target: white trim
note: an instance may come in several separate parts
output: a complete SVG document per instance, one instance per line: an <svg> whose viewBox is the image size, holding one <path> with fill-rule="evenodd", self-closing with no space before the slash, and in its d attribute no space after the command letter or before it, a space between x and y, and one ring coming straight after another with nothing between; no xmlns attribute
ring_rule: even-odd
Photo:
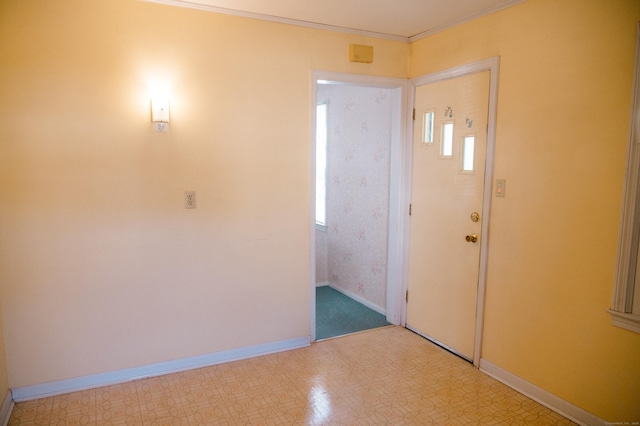
<svg viewBox="0 0 640 426"><path fill-rule="evenodd" d="M638 248L640 243L640 199L639 195L640 183L640 65L640 23L636 30L636 43L635 60L630 121L621 217L618 247L618 253L611 308L608 312L612 315L612 324L636 332L640 332L640 315L633 315L633 308L634 290L638 290L637 271L638 262L640 255Z"/></svg>
<svg viewBox="0 0 640 426"><path fill-rule="evenodd" d="M316 223L315 219L316 205L316 129L317 111L318 95L317 93L318 79L312 71L311 92L311 100L309 121L310 125L310 209L310 216L309 214L310 226L309 268L310 276L309 294L310 302L309 308L310 316L310 339L313 343L316 339L316 282L317 278L316 273L316 231L315 227Z"/></svg>
<svg viewBox="0 0 640 426"><path fill-rule="evenodd" d="M640 315L630 313L626 313L614 311L610 309L606 311L611 315L611 320L613 325L638 333L640 333Z"/></svg>
<svg viewBox="0 0 640 426"><path fill-rule="evenodd" d="M407 137L407 122L411 121L409 105L405 100L409 97L408 80L403 79L313 70L311 78L310 123L311 180L310 197L310 291L310 330L311 342L316 340L316 297L315 293L316 283L316 272L315 200L315 105L317 105L317 90L318 82L392 89L395 103L392 114L392 136L390 158L389 238L388 239L386 321L397 326L402 321L404 294L402 286L406 272L405 256L408 245L405 240L407 234L409 194L407 188L410 176L405 170L411 144Z"/></svg>
<svg viewBox="0 0 640 426"><path fill-rule="evenodd" d="M309 28L331 31L397 41L401 41L411 43L434 34L510 7L526 0L511 0L446 24L438 26L411 36L404 36L357 29L313 22L258 13L207 5L183 0L142 0L144 1L159 4L186 8L235 16Z"/></svg>
<svg viewBox="0 0 640 426"><path fill-rule="evenodd" d="M360 74L354 74L317 70L313 70L312 82L322 81L323 84L346 85L351 85L371 87L376 87L392 89L406 89L408 80L400 78L384 77ZM316 105L317 102L312 105Z"/></svg>
<svg viewBox="0 0 640 426"><path fill-rule="evenodd" d="M480 364L480 370L490 376L528 397L576 423L583 425L604 425L609 424L602 419L571 403L509 372L485 359L481 359Z"/></svg>
<svg viewBox="0 0 640 426"><path fill-rule="evenodd" d="M496 56L490 58L469 63L458 66L411 79L413 86L419 86L431 83L463 76L489 70L492 71L498 68L500 57Z"/></svg>
<svg viewBox="0 0 640 426"><path fill-rule="evenodd" d="M490 85L487 132L484 193L483 200L483 212L481 230L483 237L481 242L480 255L477 311L476 316L476 338L474 346L474 365L478 366L482 353L486 285L488 269L488 259L490 235L490 224L493 182L493 178L497 121L497 111L500 57L494 57L488 60L475 63L479 70L490 70Z"/></svg>
<svg viewBox="0 0 640 426"><path fill-rule="evenodd" d="M410 93L408 80L397 81L400 95L395 100L396 106L392 111L392 126L398 126L392 128L392 138L390 150L389 213L387 275L387 291L386 310L387 322L400 326L403 312L403 303L405 299L402 283L405 275L405 244L408 248L405 231L409 225L409 217L408 212L410 200L410 193L407 189L411 180L411 174L407 173L406 166L411 157L412 141L405 122L411 121L411 110L406 101Z"/></svg>
<svg viewBox="0 0 640 426"><path fill-rule="evenodd" d="M488 251L490 236L489 228L491 213L493 174L496 137L498 88L500 59L498 56L459 66L412 79L413 89L411 93L411 108L413 108L415 89L418 86L490 70L489 104L488 109L487 136L482 214L481 228L480 255L478 282L478 291L476 309L476 325L474 345L473 363L477 367L481 358L484 318L486 286L488 263ZM405 272L403 284L405 292L408 288L408 247L406 247ZM404 303L403 323L406 327L406 303ZM406 227L405 239L408 243L410 229ZM412 119L409 124L412 134L413 124ZM414 140L411 133L408 140ZM409 159L412 164L412 153ZM409 184L409 194L411 190L411 184ZM412 169L408 168L410 174Z"/></svg>
<svg viewBox="0 0 640 426"><path fill-rule="evenodd" d="M399 287L399 296L396 301L398 309L400 313L400 324L406 327L407 317L407 300L410 248L410 209L412 197L413 150L413 131L414 125L413 114L408 114L405 121L406 137L405 146L406 153L402 169L403 189L402 197L404 201L403 222L403 228L398 230L403 235L401 251L402 251L401 272ZM408 91L405 107L407 111L413 112L415 105L415 82Z"/></svg>
<svg viewBox="0 0 640 426"><path fill-rule="evenodd" d="M344 33L397 41L409 42L408 37L350 28L318 23L276 16L238 10L208 5L200 4L182 0L142 0L148 2L166 5L193 9L253 19L303 27Z"/></svg>
<svg viewBox="0 0 640 426"><path fill-rule="evenodd" d="M454 21L450 23L436 27L409 37L407 40L411 43L434 34L479 18L499 11L511 7L526 0L511 0L506 2L486 9L468 16L462 19Z"/></svg>
<svg viewBox="0 0 640 426"><path fill-rule="evenodd" d="M7 392L2 405L0 408L0 425L7 426L8 422L9 422L12 411L16 403L13 401L11 392Z"/></svg>
<svg viewBox="0 0 640 426"><path fill-rule="evenodd" d="M331 283L327 283L328 286L337 291L352 299L365 306L381 314L386 316L386 311L384 308L370 302L366 300L360 296L345 289L339 287Z"/></svg>
<svg viewBox="0 0 640 426"><path fill-rule="evenodd" d="M286 340L192 357L103 373L39 384L20 387L12 389L13 400L19 402L104 386L122 383L139 379L152 377L215 365L264 355L306 347L310 345L309 337L301 337Z"/></svg>

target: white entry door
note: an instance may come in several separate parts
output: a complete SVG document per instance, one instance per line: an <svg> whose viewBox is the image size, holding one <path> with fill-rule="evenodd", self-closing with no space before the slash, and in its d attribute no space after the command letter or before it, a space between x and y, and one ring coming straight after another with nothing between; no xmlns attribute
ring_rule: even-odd
<svg viewBox="0 0 640 426"><path fill-rule="evenodd" d="M469 360L473 360L477 310L483 203L489 102L490 70L421 85L416 88L413 151L410 246L407 305L407 327Z"/></svg>

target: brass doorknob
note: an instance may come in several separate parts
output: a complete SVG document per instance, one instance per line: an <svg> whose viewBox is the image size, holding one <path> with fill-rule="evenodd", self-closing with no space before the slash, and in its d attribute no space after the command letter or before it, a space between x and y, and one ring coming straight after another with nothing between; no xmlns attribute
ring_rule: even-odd
<svg viewBox="0 0 640 426"><path fill-rule="evenodd" d="M467 235L466 237L466 241L469 242L476 243L478 239L478 238L477 234L473 233L475 234Z"/></svg>

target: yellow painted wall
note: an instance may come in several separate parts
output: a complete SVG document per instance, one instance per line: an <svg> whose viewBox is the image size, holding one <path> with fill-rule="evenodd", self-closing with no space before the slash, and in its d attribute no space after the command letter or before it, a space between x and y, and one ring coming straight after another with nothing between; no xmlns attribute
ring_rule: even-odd
<svg viewBox="0 0 640 426"><path fill-rule="evenodd" d="M506 198L493 198L483 355L488 361L608 421L640 421L640 335L612 326L606 310L610 307L614 276L624 169L629 123L636 25L640 18L640 2L633 0L529 0L510 8L412 43L410 73L413 77L497 55L501 57L495 166L495 177L506 179Z"/></svg>
<svg viewBox="0 0 640 426"><path fill-rule="evenodd" d="M533 0L409 44L296 27L130 0L93 1L73 0L5 0L0 3L0 286L9 386L18 387L303 336L309 334L309 102L311 69L399 77L416 76L500 54L501 68L495 176L507 180L507 196L493 202L483 358L610 422L640 419L640 335L611 326L606 310L610 306L626 150L636 21L640 20L640 3L634 0ZM149 90L156 83L171 92L172 110L168 134L155 133L149 121ZM374 64L352 64L347 61L349 43L374 45ZM184 190L197 190L197 210L183 209Z"/></svg>
<svg viewBox="0 0 640 426"><path fill-rule="evenodd" d="M0 5L0 271L9 385L19 387L309 335L310 82L312 69L406 77L409 46L405 43L379 40L129 0L50 0L3 0ZM149 117L149 90L156 83L171 93L171 121L168 134L153 132ZM349 43L373 44L377 58L372 66L348 63ZM183 191L197 191L197 209L184 210Z"/></svg>

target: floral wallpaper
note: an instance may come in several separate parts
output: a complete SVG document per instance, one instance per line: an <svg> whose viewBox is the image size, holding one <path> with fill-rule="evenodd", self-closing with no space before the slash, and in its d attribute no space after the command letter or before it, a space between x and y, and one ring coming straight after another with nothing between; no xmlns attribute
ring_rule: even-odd
<svg viewBox="0 0 640 426"><path fill-rule="evenodd" d="M390 89L343 85L320 85L318 91L318 101L328 103L327 191L327 232L317 231L317 254L318 282L326 282L359 296L382 310L386 310L386 286L387 266L390 154L392 102Z"/></svg>

